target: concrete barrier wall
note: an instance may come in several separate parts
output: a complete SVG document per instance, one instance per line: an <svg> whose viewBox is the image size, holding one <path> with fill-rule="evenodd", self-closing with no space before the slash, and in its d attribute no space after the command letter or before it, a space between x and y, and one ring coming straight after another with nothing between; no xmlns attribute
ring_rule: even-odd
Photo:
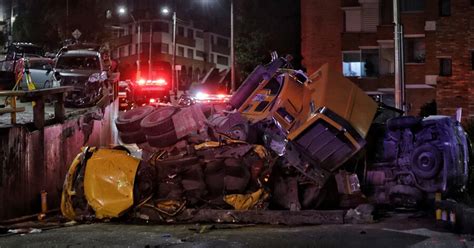
<svg viewBox="0 0 474 248"><path fill-rule="evenodd" d="M65 123L48 126L41 130L30 131L24 126L16 126L8 128L0 128L0 220L8 219L37 213L41 211L40 193L43 189L48 192L48 209L54 209L59 207L62 188L65 176L70 164L83 146L106 146L114 143L112 132L113 118L115 105L111 104L104 109L92 109L83 115L70 118Z"/></svg>

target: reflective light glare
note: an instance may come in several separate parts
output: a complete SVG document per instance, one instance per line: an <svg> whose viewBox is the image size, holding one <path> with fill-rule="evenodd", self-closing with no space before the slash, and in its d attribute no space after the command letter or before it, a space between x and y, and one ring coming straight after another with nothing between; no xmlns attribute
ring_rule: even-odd
<svg viewBox="0 0 474 248"><path fill-rule="evenodd" d="M138 84L141 85L143 85L147 82L143 79L139 79L141 80L138 80Z"/></svg>
<svg viewBox="0 0 474 248"><path fill-rule="evenodd" d="M156 101L156 99L152 98L150 98L149 101L151 103L155 103Z"/></svg>
<svg viewBox="0 0 474 248"><path fill-rule="evenodd" d="M202 92L198 92L197 94L196 92L196 99L201 100L207 99L209 96L208 94Z"/></svg>
<svg viewBox="0 0 474 248"><path fill-rule="evenodd" d="M125 14L127 11L125 7L119 7L118 9L118 13L121 14Z"/></svg>
<svg viewBox="0 0 474 248"><path fill-rule="evenodd" d="M223 94L219 94L218 93L217 98L222 99L226 97L227 96Z"/></svg>
<svg viewBox="0 0 474 248"><path fill-rule="evenodd" d="M167 84L166 80L162 79L159 79L153 82L157 83L155 84L162 85L167 85Z"/></svg>

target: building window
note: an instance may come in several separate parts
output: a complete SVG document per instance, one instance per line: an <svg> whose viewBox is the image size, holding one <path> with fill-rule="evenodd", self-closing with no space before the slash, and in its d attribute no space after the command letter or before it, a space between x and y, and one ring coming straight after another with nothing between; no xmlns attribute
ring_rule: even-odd
<svg viewBox="0 0 474 248"><path fill-rule="evenodd" d="M224 47L228 47L228 39L220 37L217 37L217 45L220 46Z"/></svg>
<svg viewBox="0 0 474 248"><path fill-rule="evenodd" d="M178 32L177 32L179 36L185 37L184 36L184 27L180 26L178 28Z"/></svg>
<svg viewBox="0 0 474 248"><path fill-rule="evenodd" d="M362 66L361 77L377 77L379 74L379 49L362 49L361 52L361 64Z"/></svg>
<svg viewBox="0 0 474 248"><path fill-rule="evenodd" d="M129 54L131 55L136 53L133 51L133 47L130 43L129 48Z"/></svg>
<svg viewBox="0 0 474 248"><path fill-rule="evenodd" d="M202 31L196 31L196 36L197 38L201 38L201 40L204 36Z"/></svg>
<svg viewBox="0 0 474 248"><path fill-rule="evenodd" d="M343 75L347 77L360 77L361 75L361 67L362 69L361 60L361 54L358 50L354 52L343 52Z"/></svg>
<svg viewBox="0 0 474 248"><path fill-rule="evenodd" d="M187 34L188 32L187 37L193 39L194 39L194 30L192 29L188 29L188 30Z"/></svg>
<svg viewBox="0 0 474 248"><path fill-rule="evenodd" d="M451 76L452 74L452 60L449 58L441 58L439 59L440 63L440 68L439 75L442 76Z"/></svg>
<svg viewBox="0 0 474 248"><path fill-rule="evenodd" d="M359 8L355 9L351 9L345 10L345 32L361 32L362 28L362 21L361 10L362 9Z"/></svg>
<svg viewBox="0 0 474 248"><path fill-rule="evenodd" d="M204 58L205 55L203 51L196 50L196 57L199 57Z"/></svg>
<svg viewBox="0 0 474 248"><path fill-rule="evenodd" d="M425 1L423 0L400 0L400 11L403 12L411 12L420 11L424 11L425 7Z"/></svg>
<svg viewBox="0 0 474 248"><path fill-rule="evenodd" d="M193 59L194 57L194 53L193 49L188 48L187 51L187 56L185 57Z"/></svg>
<svg viewBox="0 0 474 248"><path fill-rule="evenodd" d="M166 43L161 43L160 46L161 46L160 51L161 49L161 53L168 54L169 50L169 45Z"/></svg>
<svg viewBox="0 0 474 248"><path fill-rule="evenodd" d="M451 14L451 1L449 0L439 0L439 11L440 16L450 16Z"/></svg>
<svg viewBox="0 0 474 248"><path fill-rule="evenodd" d="M178 56L184 57L184 47L178 47Z"/></svg>
<svg viewBox="0 0 474 248"><path fill-rule="evenodd" d="M424 38L405 38L404 43L405 63L425 63L425 58L426 50Z"/></svg>
<svg viewBox="0 0 474 248"><path fill-rule="evenodd" d="M217 64L226 65L228 65L229 61L228 63L228 58L224 56L218 55L217 56Z"/></svg>

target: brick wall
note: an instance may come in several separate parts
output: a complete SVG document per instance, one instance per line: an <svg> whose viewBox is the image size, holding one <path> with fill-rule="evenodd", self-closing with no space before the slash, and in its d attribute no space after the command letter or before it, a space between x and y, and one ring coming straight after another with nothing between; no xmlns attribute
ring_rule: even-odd
<svg viewBox="0 0 474 248"><path fill-rule="evenodd" d="M451 16L447 17L440 17L437 23L436 38L436 42L437 56L449 56L452 60L452 76L438 78L437 91L438 113L448 115L454 115L456 108L463 107L463 117L474 116L474 74L471 69L470 56L470 49L474 49L474 7L470 7L470 0L451 0Z"/></svg>
<svg viewBox="0 0 474 248"><path fill-rule="evenodd" d="M425 75L439 75L439 56L451 56L453 60L453 75L449 77L438 77L436 89L423 88L419 89L408 88L406 94L406 99L411 108L410 114L418 114L420 106L436 98L439 114L453 115L456 108L463 107L463 117L474 116L474 73L471 69L470 54L470 49L474 49L474 7L470 6L470 0L451 0L451 9L452 15L448 17L439 17L438 1L426 1L425 11L414 13L402 13L402 20L406 34L425 34L426 58L425 64L405 66L406 80L407 85L414 84L423 85L425 81ZM342 68L342 50L358 50L360 46L378 46L377 40L393 39L393 27L389 25L379 25L377 33L344 33L344 16L341 6L358 6L357 0L339 0L335 1L317 0L301 0L302 53L304 57L304 64L310 73L326 62L339 70ZM366 79L350 78L365 90L373 91L379 88L393 88L394 77L389 75L374 79ZM425 31L426 21L436 21L436 31ZM385 5L390 0L381 0Z"/></svg>
<svg viewBox="0 0 474 248"><path fill-rule="evenodd" d="M341 9L341 0L322 1L320 0L301 0L301 38L302 44L301 46L303 58L302 64L307 68L308 73L312 73L325 63L329 63L334 68L342 72L341 38L341 34L343 30L343 12Z"/></svg>

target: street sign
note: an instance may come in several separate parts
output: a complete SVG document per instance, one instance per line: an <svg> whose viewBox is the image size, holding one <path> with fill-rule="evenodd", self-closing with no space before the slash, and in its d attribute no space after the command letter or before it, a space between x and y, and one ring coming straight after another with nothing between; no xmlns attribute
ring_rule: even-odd
<svg viewBox="0 0 474 248"><path fill-rule="evenodd" d="M177 71L181 71L182 67L181 65L175 65L175 70Z"/></svg>
<svg viewBox="0 0 474 248"><path fill-rule="evenodd" d="M79 38L82 34L77 28L72 34L72 35L76 40L79 39Z"/></svg>

